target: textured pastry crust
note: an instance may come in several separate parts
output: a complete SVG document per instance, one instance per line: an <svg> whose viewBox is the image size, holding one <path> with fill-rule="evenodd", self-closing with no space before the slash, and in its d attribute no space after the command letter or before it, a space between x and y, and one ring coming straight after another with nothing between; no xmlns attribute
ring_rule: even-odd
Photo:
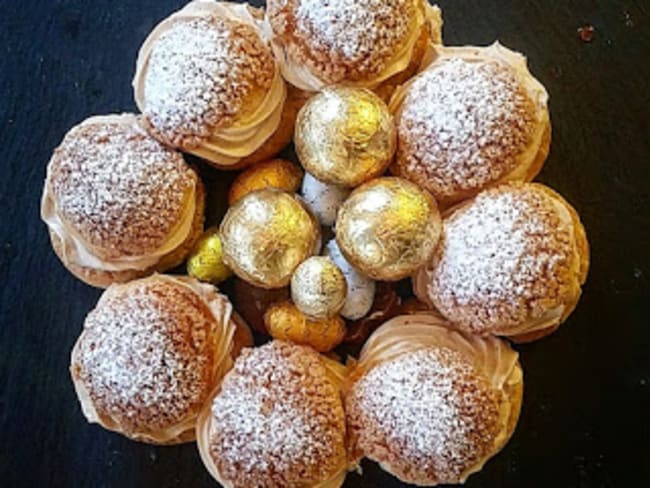
<svg viewBox="0 0 650 488"><path fill-rule="evenodd" d="M577 305L589 269L589 247L584 228L576 211L556 192L543 185L532 183L509 183L481 193L474 199L449 210L443 223L443 237L432 262L414 276L414 290L419 299L438 310L457 327L470 333L503 335L519 342L528 342L548 335L567 319Z"/></svg>
<svg viewBox="0 0 650 488"><path fill-rule="evenodd" d="M549 197L558 199L565 203L570 214L576 234L575 237L577 250L579 257L579 282L582 286L586 281L590 265L590 248L585 229L577 212L572 206L568 204L560 194L549 188L539 184L541 190L549 195ZM526 333L511 336L508 338L516 343L526 343L535 341L545 337L556 331L564 321L566 321L578 305L581 294L581 290L565 303L565 309L558 323L547 328Z"/></svg>
<svg viewBox="0 0 650 488"><path fill-rule="evenodd" d="M260 348L245 350L204 408L197 423L197 441L202 460L212 476L224 487L307 487L336 488L342 485L348 467L346 445L345 422L341 392L346 372L345 368L308 348L279 341L274 341Z"/></svg>
<svg viewBox="0 0 650 488"><path fill-rule="evenodd" d="M503 341L492 337L482 338L463 334L450 328L444 320L432 313L418 313L413 315L397 317L384 325L373 334L362 351L359 361L351 365L346 398L351 460L357 464L364 455L380 463L381 467L403 481L420 486L433 486L444 483L463 483L469 475L480 470L487 461L504 447L514 431L520 413L523 391L523 374L515 352ZM412 422L408 415L418 416ZM430 423L423 424L426 417Z"/></svg>
<svg viewBox="0 0 650 488"><path fill-rule="evenodd" d="M165 143L196 155L223 169L237 169L273 156L289 143L297 110L295 93L291 95L291 103L285 107L287 91L267 42L268 37L262 27L262 12L251 7L225 2L195 0L159 24L151 33L140 50L134 82L136 103L144 115L148 130L157 138Z"/></svg>
<svg viewBox="0 0 650 488"><path fill-rule="evenodd" d="M417 182L431 192L444 208L471 197L486 188L508 181L530 181L539 173L548 155L551 139L551 125L547 104L548 96L544 88L528 71L524 57L497 44L485 48L467 47L454 48L434 47L433 62L418 76L397 91L391 101L391 109L396 114L399 138L397 157L391 169L394 174Z"/></svg>
<svg viewBox="0 0 650 488"><path fill-rule="evenodd" d="M166 445L194 440L196 418L206 399L232 365L233 338L237 326L232 319L232 307L226 297L218 294L214 288L189 278L157 275L145 279L110 287L101 297L96 307L86 318L84 330L72 350L70 372L83 411L89 422L97 422L105 428L142 442Z"/></svg>
<svg viewBox="0 0 650 488"><path fill-rule="evenodd" d="M430 44L441 44L441 21L439 9L419 0L373 0L366 2L340 1L326 3L303 0L272 0L267 3L267 20L275 34L274 47L288 59L288 64L305 66L313 79L309 91L317 91L329 84L349 84L362 86L376 90L378 94L387 101L395 87L404 82L418 71ZM410 49L409 60L406 66L387 78L383 75L397 60L395 56L412 43L412 37L418 38ZM418 16L425 19L422 25L416 25L415 20ZM339 22L327 22L333 17L339 17Z"/></svg>
<svg viewBox="0 0 650 488"><path fill-rule="evenodd" d="M203 233L204 222L205 192L202 182L197 180L195 195L195 212L191 230L184 242L178 247L162 257L154 266L144 270L135 270L109 271L86 267L76 264L67 259L63 251L63 245L61 240L53 231L49 231L51 242L55 253L65 267L76 277L89 285L100 288L105 288L115 283L124 283L150 275L156 272L164 272L181 264L187 257Z"/></svg>

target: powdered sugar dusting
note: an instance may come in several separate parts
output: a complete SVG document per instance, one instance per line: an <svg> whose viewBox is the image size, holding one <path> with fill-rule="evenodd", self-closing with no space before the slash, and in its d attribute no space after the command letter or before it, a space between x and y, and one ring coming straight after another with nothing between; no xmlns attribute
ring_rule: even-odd
<svg viewBox="0 0 650 488"><path fill-rule="evenodd" d="M437 196L448 197L459 191L477 190L511 172L517 165L517 158L530 143L534 135L536 112L532 101L514 72L496 62L471 62L460 59L448 59L436 63L418 77L408 91L398 123L399 137L398 161L405 174L419 182Z"/></svg>
<svg viewBox="0 0 650 488"><path fill-rule="evenodd" d="M406 41L410 36L417 7L415 0L368 0L361 2L357 0L286 0L269 2L269 17L274 30L282 34L290 34L296 37L298 46L289 46L292 54L311 65L327 82L334 82L367 78L380 73L395 53ZM306 52L302 52L300 48L305 48Z"/></svg>
<svg viewBox="0 0 650 488"><path fill-rule="evenodd" d="M226 378L212 406L210 453L222 478L237 487L262 486L266 487L295 486L307 486L312 482L326 480L345 464L345 423L342 402L337 388L326 375L326 371L315 352L306 348L276 341L259 348L243 352Z"/></svg>
<svg viewBox="0 0 650 488"><path fill-rule="evenodd" d="M252 26L217 16L187 20L177 20L156 39L146 69L144 83L144 113L153 130L166 142L178 147L191 148L208 138L216 128L231 125L255 90L261 90L265 96L271 85L275 72L275 64L270 51Z"/></svg>
<svg viewBox="0 0 650 488"><path fill-rule="evenodd" d="M348 423L352 438L365 455L390 467L391 471L402 479L409 482L452 483L460 481L462 474L489 454L499 430L499 409L500 393L493 389L490 384L464 357L448 348L426 348L413 353L404 354L376 366L355 383L346 401Z"/></svg>
<svg viewBox="0 0 650 488"><path fill-rule="evenodd" d="M114 286L106 291L97 307L87 316L84 332L78 345L79 350L77 367L80 380L84 383L99 414L110 417L126 432L152 432L172 427L197 413L212 387L214 352L214 318L198 295L184 286L166 281L143 280L126 285Z"/></svg>
<svg viewBox="0 0 650 488"><path fill-rule="evenodd" d="M179 223L187 196L196 184L197 176L178 153L165 147L149 136L138 125L135 116L123 115L110 122L91 122L82 124L71 130L57 149L50 163L50 182L58 212L88 243L105 251L107 257L121 257L125 255L142 255L160 247Z"/></svg>
<svg viewBox="0 0 650 488"><path fill-rule="evenodd" d="M574 254L572 234L572 222L563 216L549 196L533 185L512 183L481 193L473 202L445 221L442 240L436 257L429 270L431 283L430 295L436 306L448 319L475 332L491 331L495 328L505 329L519 325L532 316L536 316L560 304L573 279L570 270Z"/></svg>

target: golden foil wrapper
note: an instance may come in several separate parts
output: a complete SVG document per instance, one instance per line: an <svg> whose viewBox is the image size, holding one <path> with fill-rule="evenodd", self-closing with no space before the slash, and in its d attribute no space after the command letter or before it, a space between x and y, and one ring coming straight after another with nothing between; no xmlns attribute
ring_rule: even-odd
<svg viewBox="0 0 650 488"><path fill-rule="evenodd" d="M270 306L265 315L265 325L270 335L275 339L289 341L299 344L309 346L320 352L326 352L332 350L342 342L346 333L345 321L339 316L322 320L312 320L307 317L291 302L284 302Z"/></svg>
<svg viewBox="0 0 650 488"><path fill-rule="evenodd" d="M299 310L309 318L315 320L326 319L336 316L344 306L347 293L347 284L343 274L329 257L316 256L308 259L297 268L291 280L291 293L293 301Z"/></svg>
<svg viewBox="0 0 650 488"><path fill-rule="evenodd" d="M396 281L410 276L419 268L427 263L432 257L441 233L441 218L434 197L413 183L399 178L388 177L374 180L356 189L340 209L336 226L336 238L341 251L348 261L362 272L373 279L385 281Z"/></svg>
<svg viewBox="0 0 650 488"><path fill-rule="evenodd" d="M321 181L342 186L355 187L384 173L393 158L396 148L397 141L395 124L387 106L378 96L368 90L343 87L334 87L326 89L310 99L300 112L297 119L294 141L296 152L304 168Z"/></svg>
<svg viewBox="0 0 650 488"><path fill-rule="evenodd" d="M246 195L254 191L269 188L274 188L286 191L290 193L297 192L300 187L303 176L302 170L295 164L285 160L279 159L273 159L253 166L238 175L234 181L229 191L228 199L228 203L231 207Z"/></svg>
<svg viewBox="0 0 650 488"><path fill-rule="evenodd" d="M190 255L187 262L187 271L189 275L201 281L216 284L223 282L231 276L232 272L224 262L222 245L218 229L212 228L206 231L197 243Z"/></svg>
<svg viewBox="0 0 650 488"><path fill-rule="evenodd" d="M241 278L256 286L268 289L280 288L288 285L295 270L305 259L318 252L320 245L320 226L317 220L297 196L275 189L264 189L248 194L228 210L220 227L225 263Z"/></svg>

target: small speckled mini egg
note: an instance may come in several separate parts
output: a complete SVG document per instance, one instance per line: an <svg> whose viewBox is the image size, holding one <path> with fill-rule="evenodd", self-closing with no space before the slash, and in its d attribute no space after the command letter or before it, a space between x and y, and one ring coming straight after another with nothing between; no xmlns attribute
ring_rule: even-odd
<svg viewBox="0 0 650 488"><path fill-rule="evenodd" d="M323 226L330 227L335 223L338 210L350 193L350 189L342 186L326 183L319 180L309 173L306 173L302 183L302 187L301 191L303 198L318 218Z"/></svg>
<svg viewBox="0 0 650 488"><path fill-rule="evenodd" d="M342 272L347 282L347 292L345 304L340 313L344 317L350 320L357 320L367 315L371 308L375 299L376 287L376 282L361 273L348 262L342 254L335 239L333 239L327 243L325 252L339 268Z"/></svg>
<svg viewBox="0 0 650 488"><path fill-rule="evenodd" d="M347 287L344 275L329 257L315 256L303 262L296 270L291 281L291 295L296 307L309 318L317 320L331 318L337 315L344 306L346 299Z"/></svg>

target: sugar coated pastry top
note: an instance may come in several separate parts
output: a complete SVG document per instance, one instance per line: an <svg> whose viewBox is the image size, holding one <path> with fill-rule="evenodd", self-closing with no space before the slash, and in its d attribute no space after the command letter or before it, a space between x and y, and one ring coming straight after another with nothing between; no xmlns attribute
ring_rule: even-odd
<svg viewBox="0 0 650 488"><path fill-rule="evenodd" d="M138 440L156 443L171 443L192 438L196 416L220 377L231 363L229 357L235 327L231 320L232 308L226 298L217 294L211 286L199 284L196 280L157 275L123 285L112 285L103 295L95 309L88 315L81 335L72 354L71 372L84 412L89 420Z"/></svg>
<svg viewBox="0 0 650 488"><path fill-rule="evenodd" d="M262 22L256 18L257 13L250 7L240 4L199 0L191 3L159 24L152 32L140 50L134 84L136 101L154 135L164 142L226 166L234 164L255 151L273 134L279 125L287 90L267 41Z"/></svg>
<svg viewBox="0 0 650 488"><path fill-rule="evenodd" d="M515 352L504 342L494 338L485 339L463 335L450 329L438 318L428 313L395 318L376 331L365 346L358 363L351 369L352 385L346 397L346 407L354 460L366 456L380 463L382 467L405 482L426 486L463 482L470 474L479 470L485 462L503 446L514 428L519 411L521 396L521 373Z"/></svg>
<svg viewBox="0 0 650 488"><path fill-rule="evenodd" d="M341 485L347 469L345 437L345 418L340 393L344 367L319 355L310 348L275 341L256 349L245 350L225 379L218 393L199 421L197 436L202 457L209 471L223 485L229 487L263 486L268 487L303 486L336 487Z"/></svg>
<svg viewBox="0 0 650 488"><path fill-rule="evenodd" d="M410 63L414 47L423 28L431 30L430 37L439 43L441 21L439 9L421 0L370 0L362 2L351 0L334 0L326 2L318 0L270 0L267 4L267 18L274 32L273 47L286 79L303 90L316 91L329 84L344 83L372 88L391 76L404 70Z"/></svg>
<svg viewBox="0 0 650 488"><path fill-rule="evenodd" d="M529 74L524 56L507 49L497 43L487 48L466 47L460 48L436 47L436 58L426 70L396 93L390 105L397 117L399 138L397 162L394 166L395 173L420 183L444 203L454 203L500 181L531 179L539 169L548 152L550 133L547 90Z"/></svg>
<svg viewBox="0 0 650 488"><path fill-rule="evenodd" d="M198 178L179 153L164 146L148 135L133 114L91 117L68 132L50 161L42 202L42 218L64 244L64 255L75 264L109 270L132 269L144 269L155 263L158 258L181 244L190 232L195 210L195 195Z"/></svg>
<svg viewBox="0 0 650 488"><path fill-rule="evenodd" d="M557 324L566 317L574 307L585 279L588 265L588 248L584 230L575 211L558 195L547 188L537 184L510 183L482 192L471 202L461 206L444 220L441 243L432 262L415 276L415 291L419 298L435 307L458 327L473 333L491 333L514 335L544 329Z"/></svg>

